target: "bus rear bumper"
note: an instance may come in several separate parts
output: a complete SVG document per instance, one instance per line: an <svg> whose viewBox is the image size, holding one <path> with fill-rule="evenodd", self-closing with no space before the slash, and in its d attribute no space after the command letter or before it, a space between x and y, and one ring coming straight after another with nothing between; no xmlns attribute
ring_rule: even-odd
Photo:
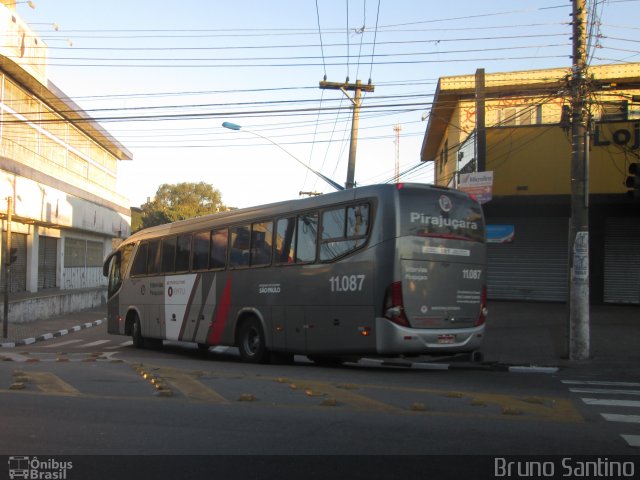
<svg viewBox="0 0 640 480"><path fill-rule="evenodd" d="M455 329L439 329L409 328L398 325L385 318L376 318L376 343L377 353L383 355L456 353L476 351L482 344L485 328L484 324L476 327Z"/></svg>

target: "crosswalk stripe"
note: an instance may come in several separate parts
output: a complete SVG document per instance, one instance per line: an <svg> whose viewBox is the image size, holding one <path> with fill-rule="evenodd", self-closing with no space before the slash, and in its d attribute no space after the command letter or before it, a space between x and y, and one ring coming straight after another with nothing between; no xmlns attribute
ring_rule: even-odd
<svg viewBox="0 0 640 480"><path fill-rule="evenodd" d="M572 388L568 391L575 393L603 394L620 395L640 395L640 390L631 390L609 389L599 389L577 388Z"/></svg>
<svg viewBox="0 0 640 480"><path fill-rule="evenodd" d="M640 401L622 400L597 399L593 398L582 398L583 402L588 405L616 406L619 407L640 407Z"/></svg>
<svg viewBox="0 0 640 480"><path fill-rule="evenodd" d="M640 447L640 435L631 435L624 434L620 435L622 436L629 445L629 446L636 447Z"/></svg>
<svg viewBox="0 0 640 480"><path fill-rule="evenodd" d="M109 340L99 340L90 343L76 346L76 348L80 348L93 347L100 345L102 345L111 341Z"/></svg>
<svg viewBox="0 0 640 480"><path fill-rule="evenodd" d="M601 413L602 417L609 421L615 422L634 423L640 423L640 415L629 415L619 414Z"/></svg>
<svg viewBox="0 0 640 480"><path fill-rule="evenodd" d="M61 342L59 342L51 344L43 345L43 348L56 348L62 346L80 342L83 340L75 339L73 340L69 340Z"/></svg>

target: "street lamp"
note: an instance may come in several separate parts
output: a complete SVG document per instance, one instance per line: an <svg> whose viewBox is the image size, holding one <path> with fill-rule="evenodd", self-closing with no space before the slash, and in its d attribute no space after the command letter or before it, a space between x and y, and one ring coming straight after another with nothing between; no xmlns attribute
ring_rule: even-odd
<svg viewBox="0 0 640 480"><path fill-rule="evenodd" d="M229 122L223 122L222 125L223 127L231 130L240 131L241 129L246 132L252 134L261 138L267 141L276 146L286 153L300 164L316 175L322 179L330 185L337 190L344 190L344 187L327 177L321 173L315 170L300 160L284 148L279 144L269 138L262 135L256 132L250 130L244 129L239 125Z"/></svg>

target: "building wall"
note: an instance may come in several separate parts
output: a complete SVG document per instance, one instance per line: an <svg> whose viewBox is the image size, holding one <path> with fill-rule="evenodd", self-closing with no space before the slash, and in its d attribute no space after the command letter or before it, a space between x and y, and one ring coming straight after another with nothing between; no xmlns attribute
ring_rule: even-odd
<svg viewBox="0 0 640 480"><path fill-rule="evenodd" d="M551 301L565 301L568 282L568 224L570 215L571 163L570 115L567 84L569 69L487 74L485 115L487 153L485 170L493 172L493 199L483 205L488 224L506 225L515 232L510 243L489 244L488 289L490 299L513 299ZM640 161L640 88L640 64L594 66L591 70L593 91L589 97L589 114L592 121L589 143L590 265L591 301L597 303L625 303L640 304L640 241L637 227L640 223L640 203L628 197L625 182L629 164ZM437 185L451 185L459 170L473 168L475 124L474 75L441 78L421 153L423 161L434 161ZM442 162L446 139L449 155L456 153L454 162ZM458 145L451 138L459 138Z"/></svg>
<svg viewBox="0 0 640 480"><path fill-rule="evenodd" d="M569 130L568 117L563 117L563 108L568 107L568 99L563 96L541 95L517 95L513 98L506 94L497 98L487 98L485 118L487 130L487 170L494 170L494 195L523 195L570 194L570 184L568 180L571 153ZM626 192L624 185L629 163L638 160L640 149L640 105L629 101L635 95L640 95L640 89L608 89L594 94L591 99L591 114L594 122L592 126L590 169L590 192L596 194ZM457 153L460 147L475 128L475 101L467 95L459 98L445 129L445 134L438 140L439 144L434 160L436 167L435 183L439 185L450 185L458 170ZM605 106L627 101L626 121L607 121ZM453 162L442 162L446 140L448 149L447 159L454 158Z"/></svg>
<svg viewBox="0 0 640 480"><path fill-rule="evenodd" d="M46 74L47 47L18 16L12 6L0 3L0 35L4 40L0 50L0 213L3 235L0 251L0 261L4 262L7 233L10 227L12 246L17 248L17 261L11 266L10 292L48 293L46 303L59 305L62 310L79 306L90 306L85 301L62 295L60 301L54 299L54 291L85 289L103 291L106 283L101 266L102 260L111 249L114 239L125 239L130 233L131 216L128 199L116 191L118 161L132 158L123 147L50 82ZM41 308L30 299L29 312L36 317L47 314L47 308ZM104 293L87 293L86 298L89 303L103 302ZM20 310L15 300L11 309ZM29 48L38 54L27 55ZM0 276L0 287L5 278Z"/></svg>

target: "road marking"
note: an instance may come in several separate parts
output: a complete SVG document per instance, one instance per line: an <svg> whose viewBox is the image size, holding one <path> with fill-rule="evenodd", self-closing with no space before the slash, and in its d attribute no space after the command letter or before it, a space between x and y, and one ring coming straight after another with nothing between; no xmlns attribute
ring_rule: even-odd
<svg viewBox="0 0 640 480"><path fill-rule="evenodd" d="M75 396L80 395L80 392L75 388L54 374L49 372L44 372L30 371L26 373L27 379L40 389L43 392L49 394L55 394Z"/></svg>
<svg viewBox="0 0 640 480"><path fill-rule="evenodd" d="M603 394L620 395L640 395L640 390L630 390L608 389L602 389L574 388L570 388L569 391L575 393Z"/></svg>
<svg viewBox="0 0 640 480"><path fill-rule="evenodd" d="M640 435L633 435L621 434L622 438L630 445L628 446L636 447L640 447Z"/></svg>
<svg viewBox="0 0 640 480"><path fill-rule="evenodd" d="M601 413L601 414L605 420L614 422L635 423L640 423L640 415L631 415L617 414Z"/></svg>
<svg viewBox="0 0 640 480"><path fill-rule="evenodd" d="M104 348L106 349L115 349L119 348L126 347L133 345L133 341L131 340L129 340L118 344L114 346L110 346Z"/></svg>
<svg viewBox="0 0 640 480"><path fill-rule="evenodd" d="M2 352L2 354L0 354L0 359L9 359L14 362L26 362L29 357L25 355L19 353L11 352Z"/></svg>
<svg viewBox="0 0 640 480"><path fill-rule="evenodd" d="M61 346L68 345L81 342L83 340L75 339L73 340L69 340L61 342L59 342L51 344L43 345L43 348L56 348Z"/></svg>
<svg viewBox="0 0 640 480"><path fill-rule="evenodd" d="M215 391L206 386L196 379L194 375L178 369L166 367L162 367L155 372L160 379L168 381L174 388L178 390L189 399L203 402L221 404L230 404L231 402Z"/></svg>
<svg viewBox="0 0 640 480"><path fill-rule="evenodd" d="M90 343L76 346L76 348L86 348L93 347L105 344L105 343L109 343L112 341L110 340L99 340Z"/></svg>
<svg viewBox="0 0 640 480"><path fill-rule="evenodd" d="M588 405L616 406L619 407L640 407L640 401L622 400L597 399L593 398L582 398L583 402Z"/></svg>
<svg viewBox="0 0 640 480"><path fill-rule="evenodd" d="M336 387L325 381L311 381L301 380L299 381L291 381L296 385L296 389L305 392L313 392L313 396L321 396L325 395L339 402L347 404L358 409L391 413L398 413L404 411L402 409L381 401L356 393L352 390L343 388Z"/></svg>
<svg viewBox="0 0 640 480"><path fill-rule="evenodd" d="M562 380L561 382L565 384L578 385L606 386L632 387L640 387L640 383L634 382L624 382L602 381L591 381L569 380Z"/></svg>

